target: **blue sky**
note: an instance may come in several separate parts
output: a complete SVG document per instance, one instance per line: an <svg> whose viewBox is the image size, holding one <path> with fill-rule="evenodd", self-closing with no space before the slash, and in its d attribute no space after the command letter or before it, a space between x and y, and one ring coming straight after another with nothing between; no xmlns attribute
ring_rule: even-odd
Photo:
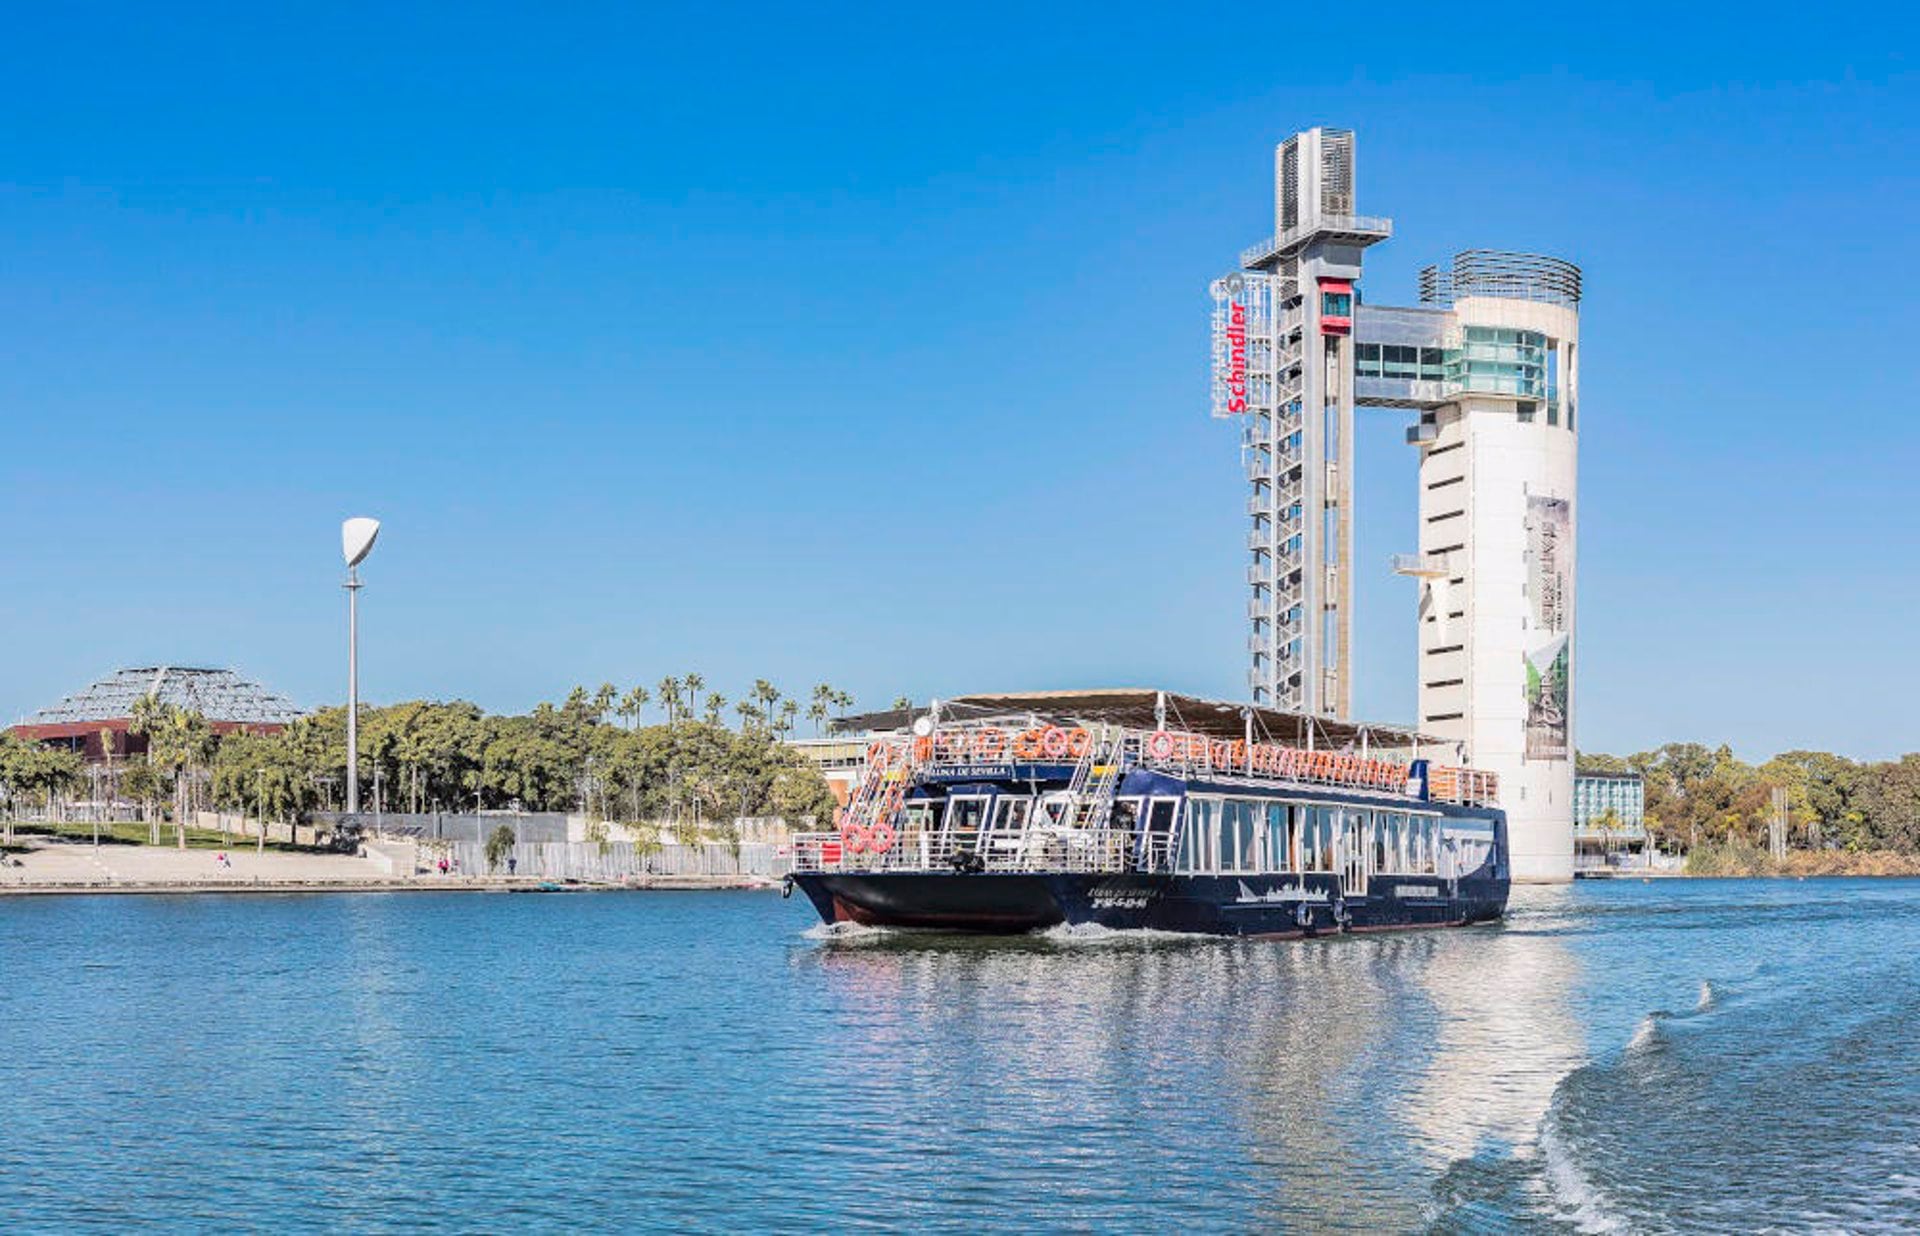
<svg viewBox="0 0 1920 1236"><path fill-rule="evenodd" d="M1316 122L1358 129L1361 209L1394 217L1397 235L1368 256L1368 297L1405 303L1418 266L1473 245L1549 251L1585 266L1578 739L1587 750L1724 739L1750 757L1802 745L1877 757L1919 747L1913 350L1920 93L1912 18L1892 10L1822 27L1796 8L1561 9L1509 14L1373 5L1358 36L1329 7L1276 17L1269 56L1246 9L1201 6L497 7L63 7L14 15L0 58L0 587L0 715L16 717L122 663L230 663L311 705L344 696L337 521L364 512L388 521L367 573L363 685L369 699L466 696L496 710L696 668L731 698L760 675L798 692L824 677L869 703L971 690L1151 683L1230 697L1244 693L1243 500L1233 431L1206 418L1206 282L1269 230L1272 145ZM1414 459L1394 413L1362 413L1358 707L1375 718L1413 713L1413 585L1386 572L1386 555L1414 544Z"/></svg>

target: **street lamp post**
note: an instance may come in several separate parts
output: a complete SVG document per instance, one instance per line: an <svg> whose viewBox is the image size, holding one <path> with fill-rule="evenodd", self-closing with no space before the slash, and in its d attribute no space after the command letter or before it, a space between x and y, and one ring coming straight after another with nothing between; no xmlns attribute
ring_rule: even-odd
<svg viewBox="0 0 1920 1236"><path fill-rule="evenodd" d="M357 574L357 567L371 551L380 529L379 520L356 516L343 522L342 529L342 549L348 572L344 587L348 594L349 624L349 692L347 718L347 766L346 811L350 817L357 815L360 809L357 758L358 710L357 623L357 594L363 585Z"/></svg>

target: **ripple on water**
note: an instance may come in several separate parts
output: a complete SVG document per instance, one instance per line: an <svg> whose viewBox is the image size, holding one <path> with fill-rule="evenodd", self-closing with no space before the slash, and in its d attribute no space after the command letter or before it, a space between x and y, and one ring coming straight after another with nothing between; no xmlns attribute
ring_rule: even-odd
<svg viewBox="0 0 1920 1236"><path fill-rule="evenodd" d="M1523 892L1506 927L1286 942L1058 930L1007 940L812 924L806 905L757 893L617 894L563 898L357 897L0 901L0 1051L10 1065L0 1098L0 1212L13 1226L338 1227L360 1230L503 1227L1062 1229L1561 1231L1894 1227L1918 1206L1920 882L1601 885Z"/></svg>

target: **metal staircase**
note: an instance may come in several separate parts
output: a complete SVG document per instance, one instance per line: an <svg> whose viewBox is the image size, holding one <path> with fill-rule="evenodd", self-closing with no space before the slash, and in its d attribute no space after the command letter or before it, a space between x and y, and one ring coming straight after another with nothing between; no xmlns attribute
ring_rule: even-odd
<svg viewBox="0 0 1920 1236"><path fill-rule="evenodd" d="M1118 787L1125 770L1126 754L1126 734L1123 728L1102 724L1092 735L1086 752L1076 766L1069 786L1070 802L1074 804L1076 823L1085 828L1099 830L1107 829Z"/></svg>

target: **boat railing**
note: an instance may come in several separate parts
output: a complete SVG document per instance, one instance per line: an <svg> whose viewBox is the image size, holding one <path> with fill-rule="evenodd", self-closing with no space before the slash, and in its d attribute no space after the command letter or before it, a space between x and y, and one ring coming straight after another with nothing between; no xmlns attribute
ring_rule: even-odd
<svg viewBox="0 0 1920 1236"><path fill-rule="evenodd" d="M1041 726L1024 728L975 723L946 724L930 735L877 739L868 747L868 768L905 781L915 770L961 765L994 765L1012 762L1078 763L1095 747L1096 733L1118 737L1128 763L1181 775L1339 787L1417 798L1422 797L1409 760L1346 750L1317 750L1165 730L1151 731L1097 727ZM1496 805L1498 776L1488 771L1429 763L1426 796L1437 801L1465 805Z"/></svg>
<svg viewBox="0 0 1920 1236"><path fill-rule="evenodd" d="M988 833L909 828L894 834L888 826L848 827L836 832L799 833L791 839L794 871L848 872L1111 873L1165 870L1171 854L1167 834L1149 833L1143 847L1139 832L1132 830L1042 826Z"/></svg>

